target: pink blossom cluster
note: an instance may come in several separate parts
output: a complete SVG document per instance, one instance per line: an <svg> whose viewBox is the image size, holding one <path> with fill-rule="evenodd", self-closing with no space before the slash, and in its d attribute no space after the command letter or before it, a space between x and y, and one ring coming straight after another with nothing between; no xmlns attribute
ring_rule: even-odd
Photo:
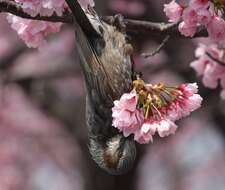
<svg viewBox="0 0 225 190"><path fill-rule="evenodd" d="M217 88L219 82L221 86L223 90L222 89L221 96L224 100L225 99L225 61L224 50L220 49L217 48L219 47L215 44L207 45L203 44L199 44L199 46L196 50L195 53L196 58L197 56L197 60L194 61L190 64L192 68L194 68L198 75L203 77L202 78L203 84L207 87L213 89ZM224 64L224 65L218 64L217 60ZM213 58L215 59L213 61L212 57Z"/></svg>
<svg viewBox="0 0 225 190"><path fill-rule="evenodd" d="M9 14L8 16L8 20L12 27L17 33L21 39L25 42L28 47L36 48L41 46L46 42L45 39L50 33L54 33L59 32L62 25L62 23L54 23L42 21L23 19L13 15ZM67 9L67 5L65 1L66 0L14 0L22 7L23 11L32 16L37 16L38 14L42 16L50 16L54 14L61 16L66 9ZM79 0L80 4L81 2L82 7L86 7L89 4L94 7L94 1L92 0Z"/></svg>
<svg viewBox="0 0 225 190"><path fill-rule="evenodd" d="M154 110L157 113L153 113L149 118L144 117L144 113L142 109L138 104L138 100L139 96L134 89L129 93L123 94L120 100L114 101L114 107L112 108L113 126L123 132L124 136L126 137L134 133L134 139L141 144L145 144L153 140L153 136L157 131L160 137L164 137L175 133L177 126L174 122L188 115L193 111L200 107L202 100L201 95L197 94L198 90L197 83L191 84L184 84L175 89L173 96L176 98L168 104L162 107Z"/></svg>
<svg viewBox="0 0 225 190"><path fill-rule="evenodd" d="M199 26L203 26L207 29L210 39L214 41L215 42L223 44L225 43L225 22L222 17L219 10L215 12L215 7L213 3L211 1L207 0L190 0L188 5L187 6L183 6L175 2L175 0L172 0L169 4L165 4L164 7L164 11L170 22L176 22L181 21L181 22L178 27L180 33L187 37L193 37L197 30L198 25Z"/></svg>
<svg viewBox="0 0 225 190"><path fill-rule="evenodd" d="M45 37L51 33L54 33L59 32L61 27L62 23L54 23L42 21L32 20L25 19L15 16L9 15L7 18L9 23L11 23L11 27L16 31L21 39L25 42L28 47L36 48L37 47L41 47L45 42Z"/></svg>
<svg viewBox="0 0 225 190"><path fill-rule="evenodd" d="M15 2L21 5L21 7L24 11L25 12L32 16L36 16L39 14L43 16L50 16L55 13L56 14L60 17L63 13L68 7L65 1L66 0L15 0ZM83 7L87 7L88 4L92 6L94 6L94 1L92 0L79 0L79 1L82 6Z"/></svg>
<svg viewBox="0 0 225 190"><path fill-rule="evenodd" d="M21 5L22 10L32 16L36 16L39 14L43 16L50 16L54 13L55 13L60 16L64 11L67 6L67 5L64 0L15 0L15 2Z"/></svg>

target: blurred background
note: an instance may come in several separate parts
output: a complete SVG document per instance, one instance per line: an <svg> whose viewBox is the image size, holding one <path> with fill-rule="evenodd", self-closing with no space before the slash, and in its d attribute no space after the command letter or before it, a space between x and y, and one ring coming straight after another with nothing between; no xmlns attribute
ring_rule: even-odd
<svg viewBox="0 0 225 190"><path fill-rule="evenodd" d="M155 137L154 144L138 145L138 155L135 166L128 174L121 176L111 176L99 169L91 159L88 150L87 131L85 125L85 94L84 83L75 46L74 32L72 26L64 25L62 31L49 37L47 45L40 51L36 49L28 49L18 37L7 22L3 13L0 17L0 169L0 190L125 190L225 190L225 115L224 102L220 99L219 90L209 90L202 86L200 80L188 65L194 58L194 50L199 39L192 40L184 39L170 39L164 49L156 56L144 59L140 53L147 53L157 48L164 37L147 34L143 35L133 34L131 40L135 50L134 58L136 69L143 72L145 80L153 83L163 81L169 84L179 84L183 82L193 82L197 81L200 86L200 94L204 97L203 106L186 119L178 122L179 128L176 135L161 139ZM155 21L167 21L163 11L163 4L170 2L165 0L95 0L97 10L100 15L113 15L121 12L126 18L131 18Z"/></svg>

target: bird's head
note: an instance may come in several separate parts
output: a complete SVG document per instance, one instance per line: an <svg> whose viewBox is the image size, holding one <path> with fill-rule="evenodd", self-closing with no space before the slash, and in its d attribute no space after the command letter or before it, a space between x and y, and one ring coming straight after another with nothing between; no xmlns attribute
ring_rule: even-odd
<svg viewBox="0 0 225 190"><path fill-rule="evenodd" d="M136 156L136 150L135 143L133 139L129 137L125 138L122 134L119 134L103 142L96 139L90 139L90 149L89 149L93 159L100 167L109 173L113 175L120 175L125 173L129 171L132 167L134 163Z"/></svg>

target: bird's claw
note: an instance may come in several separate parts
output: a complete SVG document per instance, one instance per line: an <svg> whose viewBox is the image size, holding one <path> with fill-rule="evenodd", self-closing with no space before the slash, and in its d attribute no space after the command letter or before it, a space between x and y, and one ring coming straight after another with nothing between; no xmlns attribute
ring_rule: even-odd
<svg viewBox="0 0 225 190"><path fill-rule="evenodd" d="M113 16L113 20L112 24L117 27L118 30L122 32L125 32L126 26L125 24L123 15L119 14L117 14Z"/></svg>

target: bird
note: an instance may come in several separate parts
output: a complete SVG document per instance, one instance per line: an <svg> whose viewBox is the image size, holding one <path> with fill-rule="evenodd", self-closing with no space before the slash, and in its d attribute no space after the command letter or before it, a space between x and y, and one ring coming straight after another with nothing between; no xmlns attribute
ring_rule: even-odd
<svg viewBox="0 0 225 190"><path fill-rule="evenodd" d="M88 131L89 147L89 151L92 158L97 164L101 168L112 175L121 175L126 173L131 170L134 164L136 156L136 145L132 136L124 137L122 133L112 126L112 112L113 102L121 97L125 93L132 91L132 82L134 74L133 63L132 59L133 47L129 42L123 26L122 24L112 25L105 22L99 17L93 7L89 6L85 8L81 6L77 0L65 0L73 15L76 44L80 59L80 63L84 77L86 89L86 123ZM119 15L114 21L114 23L122 23Z"/></svg>

